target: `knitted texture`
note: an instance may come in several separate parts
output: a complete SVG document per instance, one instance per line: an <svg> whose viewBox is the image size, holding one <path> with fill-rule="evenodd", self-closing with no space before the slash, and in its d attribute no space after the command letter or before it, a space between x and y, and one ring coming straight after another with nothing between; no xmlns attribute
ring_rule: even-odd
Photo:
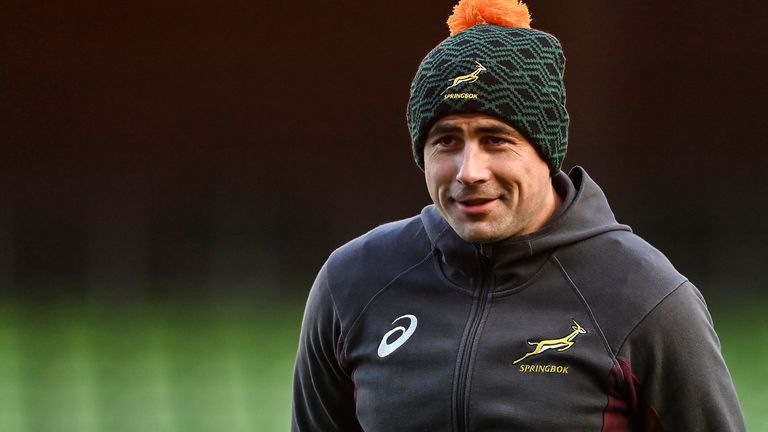
<svg viewBox="0 0 768 432"><path fill-rule="evenodd" d="M569 118L565 105L565 91L563 81L565 59L559 41L550 34L534 29L481 24L474 26L444 40L424 58L412 83L407 115L415 161L424 170L423 150L428 132L437 120L447 115L461 113L481 113L495 116L509 123L528 138L537 148L553 174L559 171L566 152Z"/></svg>

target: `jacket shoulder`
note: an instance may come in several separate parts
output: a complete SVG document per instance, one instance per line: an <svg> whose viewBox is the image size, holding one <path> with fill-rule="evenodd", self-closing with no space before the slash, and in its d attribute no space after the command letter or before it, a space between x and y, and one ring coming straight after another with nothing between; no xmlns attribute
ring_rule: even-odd
<svg viewBox="0 0 768 432"><path fill-rule="evenodd" d="M662 253L640 237L628 231L612 231L578 243L559 252L556 255L563 270L589 306L615 354L626 337L639 322L646 316L666 297L687 280Z"/></svg>
<svg viewBox="0 0 768 432"><path fill-rule="evenodd" d="M431 256L431 244L419 216L388 223L380 226L336 249L326 262L328 286L343 327L353 321L357 315L376 294L399 276L408 271Z"/></svg>

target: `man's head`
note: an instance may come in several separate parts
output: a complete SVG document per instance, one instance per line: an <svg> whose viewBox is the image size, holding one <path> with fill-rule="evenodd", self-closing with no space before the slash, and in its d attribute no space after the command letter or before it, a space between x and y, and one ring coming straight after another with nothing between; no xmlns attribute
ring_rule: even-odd
<svg viewBox="0 0 768 432"><path fill-rule="evenodd" d="M549 34L529 28L530 18L527 7L517 0L460 0L448 22L452 34L431 51L422 62L412 84L407 116L416 162L424 171L430 195L437 207L455 231L468 242L486 243L532 232L543 226L560 205L549 177L559 172L567 147L568 114L565 107L564 58L558 39Z"/></svg>
<svg viewBox="0 0 768 432"><path fill-rule="evenodd" d="M424 147L427 133L439 119L450 114L480 113L498 117L513 126L530 141L548 164L552 175L558 173L566 152L569 117L565 107L565 91L563 83L564 57L558 40L550 34L529 28L530 17L527 7L516 0L460 0L448 22L452 34L431 51L423 60L412 83L407 115L416 162L424 170Z"/></svg>

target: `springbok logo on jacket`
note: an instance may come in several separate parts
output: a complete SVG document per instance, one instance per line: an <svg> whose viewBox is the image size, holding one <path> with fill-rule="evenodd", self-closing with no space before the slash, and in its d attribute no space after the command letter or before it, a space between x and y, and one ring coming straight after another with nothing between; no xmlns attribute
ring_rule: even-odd
<svg viewBox="0 0 768 432"><path fill-rule="evenodd" d="M572 332L562 338L538 341L527 341L528 344L535 347L532 351L527 353L512 363L514 365L521 362L526 359L533 356L539 355L551 349L557 349L558 352L566 351L574 345L574 339L580 334L585 334L588 332L580 326L575 320L572 320Z"/></svg>

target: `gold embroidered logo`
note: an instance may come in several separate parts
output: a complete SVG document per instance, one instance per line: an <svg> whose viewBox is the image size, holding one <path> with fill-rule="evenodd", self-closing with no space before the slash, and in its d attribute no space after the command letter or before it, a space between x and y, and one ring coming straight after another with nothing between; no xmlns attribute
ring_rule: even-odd
<svg viewBox="0 0 768 432"><path fill-rule="evenodd" d="M454 98L455 99L476 99L478 94L470 93L454 93L446 94L447 91L463 83L471 83L477 81L480 73L487 70L483 65L476 61L475 64L477 67L473 72L453 78L452 84L443 91L440 95L445 95L444 99Z"/></svg>
<svg viewBox="0 0 768 432"><path fill-rule="evenodd" d="M588 333L574 320L572 320L573 324L570 328L574 331L563 337L558 339L544 340L536 342L534 341L527 341L528 344L535 347L532 351L527 353L523 356L512 363L514 365L521 362L529 357L539 355L546 351L553 349L557 349L558 353L564 351L572 347L574 343L573 341L578 335Z"/></svg>

